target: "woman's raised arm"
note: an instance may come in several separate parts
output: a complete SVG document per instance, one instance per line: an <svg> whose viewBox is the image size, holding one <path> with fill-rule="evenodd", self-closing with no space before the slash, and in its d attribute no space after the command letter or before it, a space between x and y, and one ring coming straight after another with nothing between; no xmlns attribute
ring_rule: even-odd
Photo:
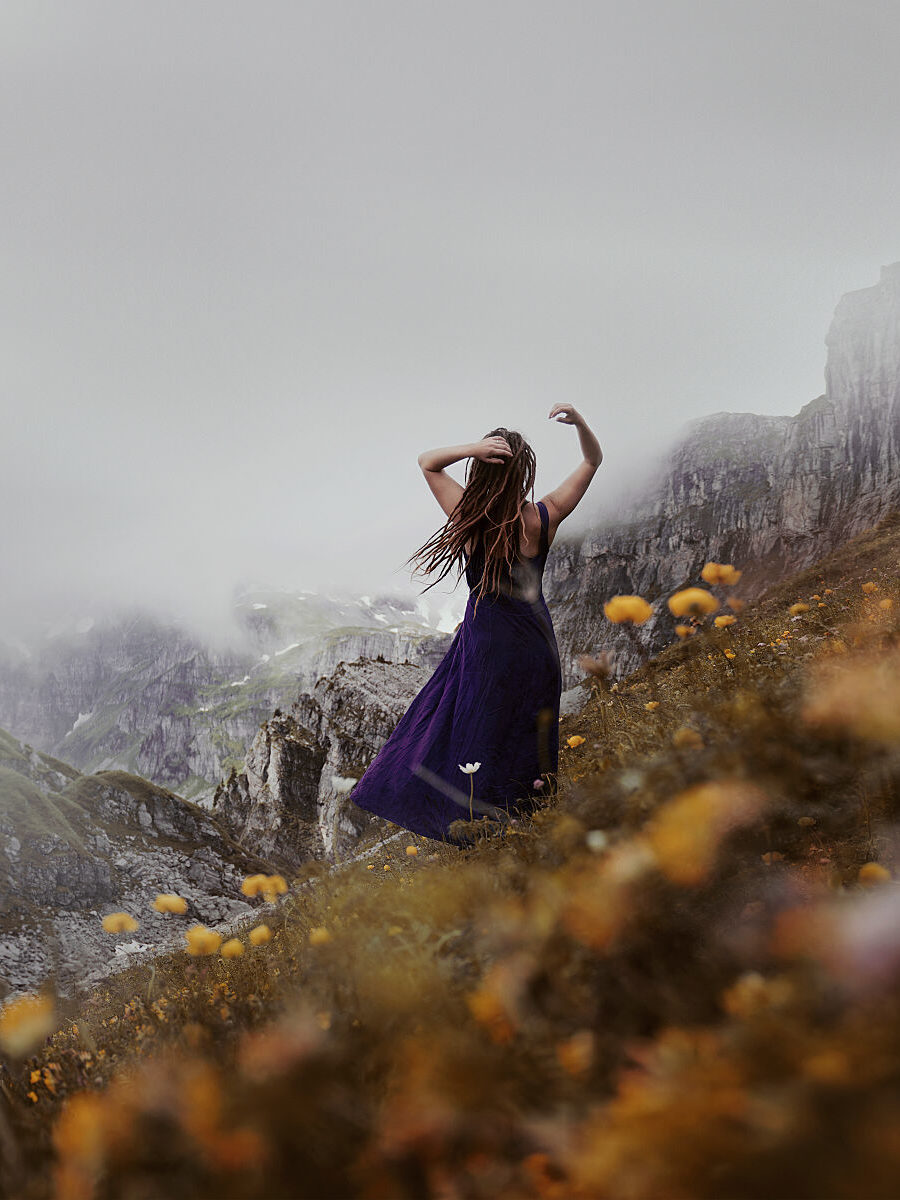
<svg viewBox="0 0 900 1200"><path fill-rule="evenodd" d="M550 410L549 419L556 417L560 423L573 425L577 428L583 459L576 469L555 489L543 498L547 505L552 524L557 525L571 513L583 497L603 457L600 444L582 416L569 404L557 404Z"/></svg>

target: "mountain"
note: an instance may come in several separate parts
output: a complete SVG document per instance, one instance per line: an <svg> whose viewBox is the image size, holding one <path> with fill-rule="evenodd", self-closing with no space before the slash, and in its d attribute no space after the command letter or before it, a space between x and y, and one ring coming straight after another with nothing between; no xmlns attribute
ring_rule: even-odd
<svg viewBox="0 0 900 1200"><path fill-rule="evenodd" d="M575 656L604 647L613 651L619 676L635 667L641 657L623 630L607 622L602 607L613 594L640 594L654 606L654 615L637 633L651 654L674 640L673 624L664 599L680 587L701 583L700 571L707 560L730 563L744 572L736 593L746 600L757 596L771 583L814 562L850 536L872 526L900 502L900 262L882 268L879 284L843 295L827 332L826 390L792 417L720 412L688 422L678 443L661 461L656 481L634 500L623 514L576 539L556 538L545 570L544 591L554 620L566 687L580 679Z"/></svg>
<svg viewBox="0 0 900 1200"><path fill-rule="evenodd" d="M114 911L127 911L140 922L135 944L182 944L183 918L177 922L149 907L158 893L177 893L188 901L187 923L215 924L253 911L239 889L245 875L274 870L268 861L241 848L213 815L169 791L124 771L102 771L87 775L0 730L0 998L12 991L33 989L51 974L62 992L100 978L122 961L121 941L102 930L101 916Z"/></svg>
<svg viewBox="0 0 900 1200"><path fill-rule="evenodd" d="M213 648L183 629L138 610L99 622L86 618L50 632L40 643L0 645L0 724L44 752L64 759L81 771L121 769L207 804L218 782L232 768L243 768L245 752L260 726L278 706L288 705L343 661L364 657L413 662L433 669L449 643L449 635L427 624L415 602L399 597L339 597L255 589L236 597L235 612L238 635L232 648Z"/></svg>

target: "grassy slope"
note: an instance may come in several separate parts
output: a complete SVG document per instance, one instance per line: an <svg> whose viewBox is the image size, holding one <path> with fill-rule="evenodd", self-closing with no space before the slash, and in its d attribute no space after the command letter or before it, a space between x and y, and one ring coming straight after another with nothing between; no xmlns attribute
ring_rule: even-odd
<svg viewBox="0 0 900 1200"><path fill-rule="evenodd" d="M336 872L312 863L268 920L274 939L230 961L175 955L121 975L61 1016L61 1031L8 1082L10 1125L20 1160L49 1166L51 1125L66 1093L101 1089L69 1106L60 1130L62 1180L73 1194L90 1196L93 1171L105 1167L110 1195L377 1197L554 1197L895 1196L899 1160L895 1135L900 1076L897 980L840 959L841 913L881 898L857 884L858 867L873 857L894 870L900 772L896 747L805 725L800 713L813 661L866 646L895 654L900 517L896 516L744 609L735 625L674 644L610 694L598 688L580 715L562 721L559 793L503 836L488 830L464 853L411 834ZM728 827L748 786L766 805ZM23 1195L46 1195L47 1173L33 1169ZM703 745L672 744L683 725L698 731ZM812 607L795 622L786 609L799 599ZM6 1178L21 1187L24 1176L12 1162ZM866 578L880 584L874 598L860 592Z"/></svg>

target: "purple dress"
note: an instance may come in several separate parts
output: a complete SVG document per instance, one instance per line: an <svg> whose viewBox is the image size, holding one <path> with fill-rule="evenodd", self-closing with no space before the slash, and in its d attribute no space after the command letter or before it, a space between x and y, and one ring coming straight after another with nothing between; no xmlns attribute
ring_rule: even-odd
<svg viewBox="0 0 900 1200"><path fill-rule="evenodd" d="M483 550L478 546L466 563L466 579L470 589L466 610L448 651L349 796L360 808L422 835L460 845L468 842L447 832L451 821L470 818L470 781L474 784L471 813L503 822L531 809L539 796L554 788L558 766L558 731L561 673L557 642L540 583L549 548L547 508L539 501L541 532L538 556L517 559L511 570L505 567L499 592L484 592L476 606L475 594L483 568ZM473 775L462 773L460 766L481 763ZM543 789L534 787L543 778Z"/></svg>

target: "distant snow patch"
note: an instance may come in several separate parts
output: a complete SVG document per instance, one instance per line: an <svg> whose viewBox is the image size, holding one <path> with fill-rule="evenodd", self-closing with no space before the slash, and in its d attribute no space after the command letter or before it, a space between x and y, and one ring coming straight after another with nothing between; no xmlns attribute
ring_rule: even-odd
<svg viewBox="0 0 900 1200"><path fill-rule="evenodd" d="M267 604L258 602L252 603L252 608L256 610L265 609L269 606Z"/></svg>
<svg viewBox="0 0 900 1200"><path fill-rule="evenodd" d="M284 654L300 645L300 642L296 642L280 650L275 652L275 656L279 656Z"/></svg>
<svg viewBox="0 0 900 1200"><path fill-rule="evenodd" d="M243 679L239 681L232 681L229 686L241 686L249 680L249 674L245 675Z"/></svg>
<svg viewBox="0 0 900 1200"><path fill-rule="evenodd" d="M72 728L66 736L70 736L79 726L91 718L94 714L94 710L86 713L79 712L78 716L73 725Z"/></svg>

